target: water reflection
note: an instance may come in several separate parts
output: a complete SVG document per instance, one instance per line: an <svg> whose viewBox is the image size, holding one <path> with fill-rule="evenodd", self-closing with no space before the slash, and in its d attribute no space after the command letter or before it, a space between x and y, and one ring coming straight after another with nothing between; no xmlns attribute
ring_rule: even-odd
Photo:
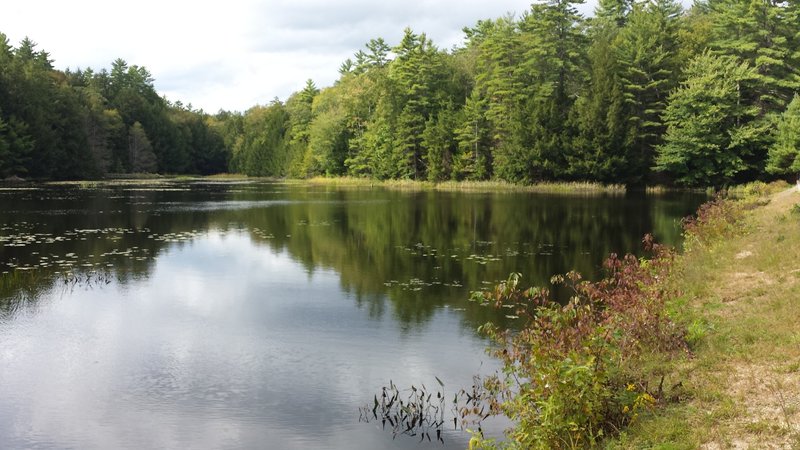
<svg viewBox="0 0 800 450"><path fill-rule="evenodd" d="M697 207L698 197L554 197L516 194L472 195L427 192L411 194L378 190L342 190L266 184L163 184L158 186L45 187L35 190L0 191L0 387L0 439L10 447L146 448L159 447L224 448L419 448L414 440L395 440L374 427L357 424L357 409L391 379L398 385L435 384L435 375L454 388L470 385L473 373L490 371L495 363L483 355L484 343L474 329L498 313L467 303L468 292L520 270L530 282L545 283L552 274L574 268L593 275L606 252L635 250L643 233L654 230L664 242L678 241L677 219ZM466 435L445 435L446 448L464 448Z"/></svg>
<svg viewBox="0 0 800 450"><path fill-rule="evenodd" d="M365 320L365 314L352 308L352 299L340 289L337 273L324 269L310 274L285 252L277 253L254 244L246 234L211 232L188 243L167 248L153 265L149 277L124 284L113 283L64 295L59 285L40 295L40 301L6 314L0 323L1 342L0 405L0 434L11 447L31 445L106 448L202 447L209 448L328 448L337 441L347 448L407 447L408 441L389 442L385 436L357 426L357 407L363 400L365 390L391 378L406 383L448 373L454 386L481 368L483 343L473 336L463 335L458 315L444 310L436 315L437 329L402 334L393 319ZM449 444L463 443L460 436Z"/></svg>

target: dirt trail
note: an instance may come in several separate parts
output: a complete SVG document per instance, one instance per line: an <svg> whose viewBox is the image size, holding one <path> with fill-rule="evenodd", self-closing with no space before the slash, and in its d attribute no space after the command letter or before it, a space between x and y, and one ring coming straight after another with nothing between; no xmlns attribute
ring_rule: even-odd
<svg viewBox="0 0 800 450"><path fill-rule="evenodd" d="M711 317L718 328L720 353L714 356L722 396L720 401L701 404L696 406L718 408L728 400L730 413L721 417L712 427L716 433L702 447L708 449L732 448L737 449L800 448L800 214L791 212L800 201L800 193L794 188L772 196L769 203L753 210L747 220L745 236L731 240L720 259L719 269L710 285L710 291L720 300Z"/></svg>

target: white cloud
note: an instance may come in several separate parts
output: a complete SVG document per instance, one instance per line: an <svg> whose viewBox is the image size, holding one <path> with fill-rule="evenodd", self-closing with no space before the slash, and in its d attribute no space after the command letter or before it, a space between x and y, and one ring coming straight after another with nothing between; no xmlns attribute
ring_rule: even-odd
<svg viewBox="0 0 800 450"><path fill-rule="evenodd" d="M157 89L169 98L214 112L220 109L243 110L258 103L266 103L276 96L284 100L291 92L302 88L306 79L311 78L320 86L331 85L338 76L338 66L371 38L382 37L391 45L397 42L406 26L428 34L441 49L461 43L463 27L473 25L478 19L495 18L510 12L521 13L529 8L528 0L426 0L413 2L394 0L375 2L371 0L229 0L225 1L147 0L124 4L102 0L10 0L0 18L0 31L6 33L14 46L27 35L52 55L57 68L108 68L114 59L123 58L130 64L146 66L154 76ZM584 4L581 9L588 12L591 8Z"/></svg>

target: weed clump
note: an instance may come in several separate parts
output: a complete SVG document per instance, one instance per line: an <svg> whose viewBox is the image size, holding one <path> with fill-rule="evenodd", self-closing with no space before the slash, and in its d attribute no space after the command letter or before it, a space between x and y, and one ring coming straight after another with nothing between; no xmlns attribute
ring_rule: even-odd
<svg viewBox="0 0 800 450"><path fill-rule="evenodd" d="M745 216L745 209L742 202L736 202L725 199L721 195L700 206L695 216L691 216L683 219L682 224L684 231L684 249L689 251L697 247L703 248L723 242L724 238L737 232L740 222Z"/></svg>

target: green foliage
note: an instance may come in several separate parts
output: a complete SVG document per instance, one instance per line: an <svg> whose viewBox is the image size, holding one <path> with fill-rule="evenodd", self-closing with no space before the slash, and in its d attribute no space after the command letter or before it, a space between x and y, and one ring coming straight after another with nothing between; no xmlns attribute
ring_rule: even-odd
<svg viewBox="0 0 800 450"><path fill-rule="evenodd" d="M444 109L436 117L432 117L426 122L422 137L422 144L426 151L422 158L427 170L427 176L430 181L443 181L451 178L453 174L453 161L458 151L457 143L453 135L457 118L451 109Z"/></svg>
<svg viewBox="0 0 800 450"><path fill-rule="evenodd" d="M520 25L523 54L517 72L521 74L519 82L523 87L524 110L529 116L523 116L517 132L518 137L512 145L511 149L521 151L521 161L512 161L512 173L516 172L519 180L530 182L542 178L548 179L563 178L567 170L564 151L574 130L569 127L569 112L585 81L585 49L587 42L582 29L584 20L575 7L584 1L552 0L541 4L533 4L529 13L522 18Z"/></svg>
<svg viewBox="0 0 800 450"><path fill-rule="evenodd" d="M294 94L286 103L289 119L289 168L279 171L297 177L343 174L379 179L454 180L499 180L528 183L549 180L583 180L644 185L655 180L695 186L721 186L762 177L772 137L768 132L773 114L783 110L791 94L800 87L797 70L800 38L796 32L797 7L794 2L784 3L715 0L684 12L678 2L667 0L640 3L612 0L600 2L596 16L586 21L575 9L576 2L554 0L535 4L518 18L510 15L465 27L466 45L447 51L438 50L425 35L406 29L400 42L391 48L383 39L373 39L342 65L338 83L317 93L332 107L309 108L308 95Z"/></svg>
<svg viewBox="0 0 800 450"><path fill-rule="evenodd" d="M22 175L37 178L98 178L109 172L150 171L193 173L213 173L227 169L227 151L222 137L210 128L205 114L177 104L171 105L156 93L150 73L143 67L129 65L120 59L113 62L111 71L94 72L90 69L60 72L54 69L47 53L36 49L36 44L26 37L16 49L12 47L0 32L0 172L1 176Z"/></svg>
<svg viewBox="0 0 800 450"><path fill-rule="evenodd" d="M709 0L708 5L713 25L711 47L720 54L732 55L749 63L756 71L757 82L754 87L753 99L763 114L782 111L800 87L800 53L798 47L797 25L800 21L796 2L780 2L772 0Z"/></svg>
<svg viewBox="0 0 800 450"><path fill-rule="evenodd" d="M30 158L30 154L33 148L32 138L27 134L25 124L12 117L8 122L4 121L0 111L0 178L5 178L17 174L22 174L26 172L26 164Z"/></svg>
<svg viewBox="0 0 800 450"><path fill-rule="evenodd" d="M133 173L153 173L157 168L156 156L153 151L153 148L142 126L139 122L135 122L129 129L128 138L128 148L131 167Z"/></svg>
<svg viewBox="0 0 800 450"><path fill-rule="evenodd" d="M454 159L452 177L459 180L465 179L470 180L484 180L490 177L492 165L489 130L486 115L486 104L474 91L467 101L458 120L459 124L455 130L455 137L458 147L458 152Z"/></svg>
<svg viewBox="0 0 800 450"><path fill-rule="evenodd" d="M597 20L592 27L593 39L588 51L590 83L584 95L576 101L571 118L577 130L567 157L570 175L577 179L591 179L607 181L617 180L623 175L628 165L627 155L621 150L624 146L625 130L624 102L622 85L619 80L619 66L615 53L615 42L620 31L617 21Z"/></svg>
<svg viewBox="0 0 800 450"><path fill-rule="evenodd" d="M503 375L485 379L484 387L496 401L491 403L493 412L504 414L516 423L508 433L509 441L502 445L508 448L543 449L595 447L606 437L635 420L640 412L665 399L661 385L655 390L648 389L648 376L637 364L644 355L681 352L686 348L683 332L666 316L665 301L669 293L659 281L669 273L673 254L661 246L653 246L649 237L644 240L654 252L653 260L643 262L630 255L620 259L613 255L605 262L607 277L599 282L582 281L577 272L555 277L552 282L570 287L575 295L565 306L552 302L546 289L519 289L519 274L513 274L492 291L475 293L474 300L500 308L511 308L526 322L520 331L504 330L490 323L481 328L496 344L491 353L504 362ZM487 444L477 435L476 445Z"/></svg>
<svg viewBox="0 0 800 450"><path fill-rule="evenodd" d="M265 107L259 106L252 108L245 114L242 126L243 133L237 140L234 146L231 158L231 168L235 171L252 176L268 176L277 177L284 176L287 165L288 156L287 149L287 127L289 123L289 116L283 104L278 101L273 101L270 105Z"/></svg>
<svg viewBox="0 0 800 450"><path fill-rule="evenodd" d="M327 175L343 175L345 170L345 161L347 154L349 132L347 126L347 112L340 98L329 94L335 93L328 89L315 100L313 109L315 117L309 128L309 136L308 153L313 159L308 161L306 173L317 173Z"/></svg>
<svg viewBox="0 0 800 450"><path fill-rule="evenodd" d="M772 147L770 147L766 170L770 173L775 174L800 174L800 96L796 95L783 113L778 121L775 131L775 141Z"/></svg>
<svg viewBox="0 0 800 450"><path fill-rule="evenodd" d="M620 67L619 78L623 100L623 110L621 119L625 120L622 136L626 165L622 170L628 170L627 179L632 182L641 182L652 164L656 145L660 143L665 127L662 119L667 101L667 95L675 86L678 69L676 59L676 23L681 11L680 5L671 1L661 1L642 6L635 6L629 16L626 26L621 30L615 43L616 58Z"/></svg>
<svg viewBox="0 0 800 450"><path fill-rule="evenodd" d="M685 231L684 248L688 251L697 247L705 247L723 242L728 237L740 229L739 223L743 216L743 210L739 203L729 201L717 196L715 200L702 204L695 215L684 220L683 227Z"/></svg>
<svg viewBox="0 0 800 450"><path fill-rule="evenodd" d="M665 143L659 147L655 168L675 176L677 181L685 185L696 186L710 185L721 186L734 181L739 174L749 169L754 169L762 158L768 133L764 122L758 120L758 107L746 101L757 79L756 70L733 56L720 56L707 52L691 61L685 72L687 79L670 97L664 116L668 129L664 137Z"/></svg>

